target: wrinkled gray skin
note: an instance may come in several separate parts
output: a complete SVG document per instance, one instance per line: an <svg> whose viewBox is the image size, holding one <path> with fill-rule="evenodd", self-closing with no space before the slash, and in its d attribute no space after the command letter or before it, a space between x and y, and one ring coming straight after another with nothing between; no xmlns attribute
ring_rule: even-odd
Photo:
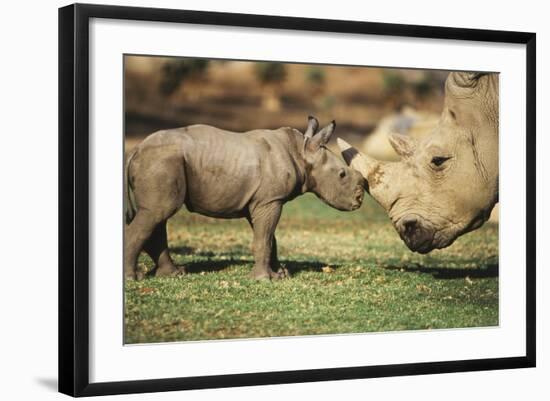
<svg viewBox="0 0 550 401"><path fill-rule="evenodd" d="M190 211L217 218L246 218L254 232L253 247L255 262L252 274L255 279L278 279L286 276L287 272L279 268L275 231L282 210L283 204L306 192L313 192L328 205L346 212L357 209L362 204L364 180L360 174L345 164L343 160L325 147L335 128L334 122L317 133L318 121L310 116L306 134L291 128L282 128L275 130L256 130L243 133L235 133L204 125L198 125L157 132L146 138L129 158L127 165L127 196L128 202L126 215L124 268L126 279L139 279L136 267L137 258L141 250L145 250L155 262L155 276L169 276L184 273L184 269L175 267L169 254L167 242L166 221L184 205Z"/></svg>
<svg viewBox="0 0 550 401"><path fill-rule="evenodd" d="M480 227L487 221L494 206L498 201L499 191L498 185L499 179L498 161L499 91L497 74L465 73L453 72L447 77L444 108L434 131L418 143L413 138L397 134L390 135L390 142L402 160L395 162L382 162L360 153L342 140L338 141L345 159L366 178L368 191L387 212L402 239L412 251L427 253L434 249L443 248L452 244L456 238Z"/></svg>

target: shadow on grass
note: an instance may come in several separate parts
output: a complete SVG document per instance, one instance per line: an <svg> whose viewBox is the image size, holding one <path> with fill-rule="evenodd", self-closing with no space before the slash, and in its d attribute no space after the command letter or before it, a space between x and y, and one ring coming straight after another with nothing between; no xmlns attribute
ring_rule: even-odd
<svg viewBox="0 0 550 401"><path fill-rule="evenodd" d="M194 252L194 248L186 246L176 246L174 247L170 247L169 250L172 254L173 253L181 255L186 255L190 254Z"/></svg>
<svg viewBox="0 0 550 401"><path fill-rule="evenodd" d="M290 275L292 276L300 272L322 272L323 267L327 266L328 264L317 261L298 261L286 260L281 262L287 269ZM333 270L339 267L339 266L331 264L330 266Z"/></svg>
<svg viewBox="0 0 550 401"><path fill-rule="evenodd" d="M192 254L204 258L208 258L207 260L191 261L183 264L187 273L194 274L204 272L213 272L220 271L231 266L254 265L254 260L252 256L243 259L242 254L240 252L227 252L215 253L210 251L194 252L194 248L183 246L170 248L170 252L186 255ZM323 267L328 264L317 261L304 261L280 260L281 264L288 269L290 276L300 272L322 272ZM331 265L334 270L340 266Z"/></svg>
<svg viewBox="0 0 550 401"><path fill-rule="evenodd" d="M214 272L222 270L230 266L239 266L246 265L252 262L248 260L224 259L222 260L210 260L190 262L184 264L185 270L188 274L194 274L204 272Z"/></svg>
<svg viewBox="0 0 550 401"><path fill-rule="evenodd" d="M499 267L498 262L494 264L488 264L481 268L458 268L436 267L426 267L421 265L405 266L385 266L384 269L391 270L396 270L413 273L431 274L435 279L463 279L467 277L474 279L489 278L499 277Z"/></svg>
<svg viewBox="0 0 550 401"><path fill-rule="evenodd" d="M228 258L229 259L199 261L186 263L184 266L187 273L194 274L204 272L211 272L220 271L228 267L233 266L253 265L255 261L251 260L234 259ZM322 268L327 265L320 262L296 261L281 261L282 265L287 268L291 276L301 272L322 272ZM331 268L338 268L338 266L331 265Z"/></svg>
<svg viewBox="0 0 550 401"><path fill-rule="evenodd" d="M187 256L191 255L199 257L216 258L223 257L232 259L237 257L240 258L244 255L247 255L247 249L240 248L238 247L227 252L223 252L203 251L196 251L195 248L190 247L186 246L177 246L169 248L170 252L182 256Z"/></svg>

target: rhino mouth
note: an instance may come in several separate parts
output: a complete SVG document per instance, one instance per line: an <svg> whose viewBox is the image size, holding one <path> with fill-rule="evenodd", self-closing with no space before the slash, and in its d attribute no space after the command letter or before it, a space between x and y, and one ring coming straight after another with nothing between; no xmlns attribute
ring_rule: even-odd
<svg viewBox="0 0 550 401"><path fill-rule="evenodd" d="M410 250L422 254L426 254L436 249L443 249L453 244L457 237L461 235L464 231L457 230L453 227L438 228L429 221L416 215L408 215L396 221L394 225L400 236Z"/></svg>
<svg viewBox="0 0 550 401"><path fill-rule="evenodd" d="M352 205L351 209L354 210L358 209L362 204L364 197L364 190L362 186L361 186L357 188L355 192L355 200L352 204Z"/></svg>
<svg viewBox="0 0 550 401"><path fill-rule="evenodd" d="M421 243L413 242L409 240L402 237L402 238L407 246L412 252L416 252L420 254L426 254L437 248L438 247L434 245L431 240L427 240Z"/></svg>
<svg viewBox="0 0 550 401"><path fill-rule="evenodd" d="M400 236L410 250L421 254L425 254L431 251L437 247L434 243L435 230L432 227L426 220L415 214L408 214L396 221L394 225Z"/></svg>
<svg viewBox="0 0 550 401"><path fill-rule="evenodd" d="M317 191L312 191L315 195L325 203L334 208L340 211L348 212L353 211L361 207L364 197L364 190L362 185L356 187L355 191L351 192L346 189L341 191L335 196L325 196Z"/></svg>
<svg viewBox="0 0 550 401"><path fill-rule="evenodd" d="M426 254L436 248L431 244L429 243L426 244L421 245L417 248L415 249L413 248L409 248L413 251L422 254Z"/></svg>

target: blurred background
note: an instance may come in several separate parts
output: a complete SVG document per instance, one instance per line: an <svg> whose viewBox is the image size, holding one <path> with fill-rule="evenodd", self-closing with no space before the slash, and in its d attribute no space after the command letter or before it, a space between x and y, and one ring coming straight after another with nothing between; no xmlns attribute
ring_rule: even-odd
<svg viewBox="0 0 550 401"><path fill-rule="evenodd" d="M159 129L172 128L198 123L207 124L234 131L290 126L304 131L309 113L315 115L323 126L333 119L338 123L336 134L359 146L370 135L376 132L377 128L395 130L405 133L413 127L426 121L436 121L443 104L443 85L448 72L443 71L297 64L268 62L252 62L142 56L125 56L125 131L128 150L147 135ZM383 138L375 148L382 147L382 153L392 150L384 148L387 141Z"/></svg>

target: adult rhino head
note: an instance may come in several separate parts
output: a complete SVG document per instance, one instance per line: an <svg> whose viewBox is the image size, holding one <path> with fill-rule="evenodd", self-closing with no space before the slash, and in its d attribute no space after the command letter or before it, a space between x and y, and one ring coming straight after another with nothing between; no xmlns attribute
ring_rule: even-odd
<svg viewBox="0 0 550 401"><path fill-rule="evenodd" d="M360 153L342 140L339 144L345 160L365 177L367 184L366 189L388 213L394 226L407 246L413 251L424 253L451 245L457 237L478 228L489 218L491 210L498 201L499 191L498 184L499 171L498 154L499 98L498 76L494 74L451 72L446 80L444 108L437 126L431 134L418 142L410 137L397 134L390 135L389 141L401 159L396 162L382 162Z"/></svg>

